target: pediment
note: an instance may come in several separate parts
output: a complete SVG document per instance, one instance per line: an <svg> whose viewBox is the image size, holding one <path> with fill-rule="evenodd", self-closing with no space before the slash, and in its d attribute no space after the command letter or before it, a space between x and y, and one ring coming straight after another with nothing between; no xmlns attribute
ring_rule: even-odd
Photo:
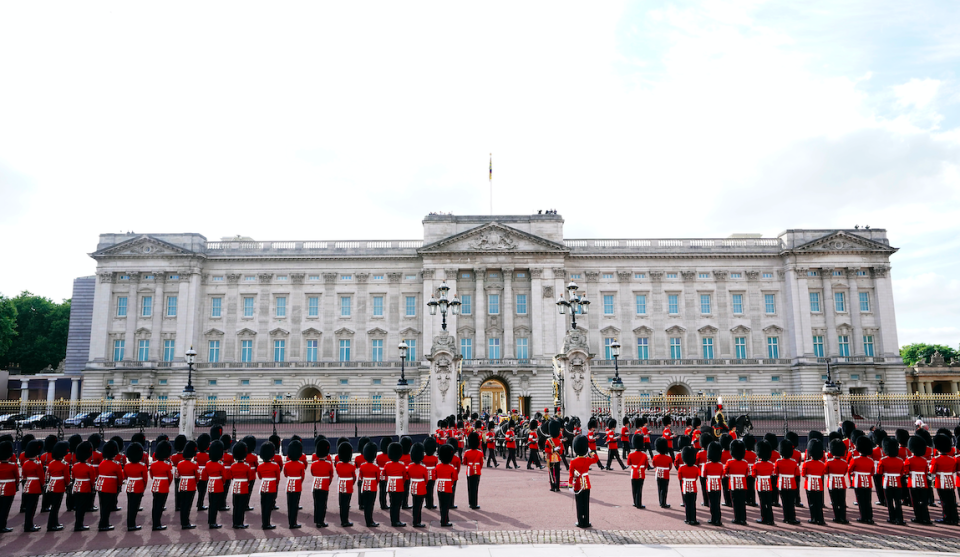
<svg viewBox="0 0 960 557"><path fill-rule="evenodd" d="M367 333L369 335L376 335L383 336L387 335L387 331L383 330L382 328L376 327L375 328L368 330Z"/></svg>
<svg viewBox="0 0 960 557"><path fill-rule="evenodd" d="M737 325L731 329L731 332L735 334L747 334L751 332L751 328L743 325Z"/></svg>
<svg viewBox="0 0 960 557"><path fill-rule="evenodd" d="M457 329L457 336L470 336L474 335L476 331L473 327L467 326L462 326Z"/></svg>
<svg viewBox="0 0 960 557"><path fill-rule="evenodd" d="M480 253L529 253L533 252L566 253L570 251L564 245L496 222L492 222L434 242L419 249L419 253L459 252Z"/></svg>
<svg viewBox="0 0 960 557"><path fill-rule="evenodd" d="M147 235L142 236L128 240L90 254L92 258L119 257L140 257L149 258L161 256L165 257L172 256L195 256L201 254L182 248Z"/></svg>
<svg viewBox="0 0 960 557"><path fill-rule="evenodd" d="M607 336L620 334L621 330L611 325L604 328L600 330L600 334Z"/></svg>
<svg viewBox="0 0 960 557"><path fill-rule="evenodd" d="M686 332L686 329L684 327L677 325L673 325L665 330L666 333L671 334L681 334Z"/></svg>
<svg viewBox="0 0 960 557"><path fill-rule="evenodd" d="M801 245L789 251L796 253L819 252L874 252L888 254L894 254L899 249L844 231L837 231Z"/></svg>
<svg viewBox="0 0 960 557"><path fill-rule="evenodd" d="M321 331L315 328L312 327L305 330L303 330L301 334L304 336L318 336L323 335Z"/></svg>
<svg viewBox="0 0 960 557"><path fill-rule="evenodd" d="M852 330L852 326L848 323L842 322L836 325L836 329L839 331L847 331Z"/></svg>
<svg viewBox="0 0 960 557"><path fill-rule="evenodd" d="M785 330L784 329L776 325L771 325L762 329L762 331L769 334L772 333L777 333L777 334L781 333Z"/></svg>
<svg viewBox="0 0 960 557"><path fill-rule="evenodd" d="M345 327L342 327L333 332L337 335L354 335L355 331Z"/></svg>
<svg viewBox="0 0 960 557"><path fill-rule="evenodd" d="M143 327L136 329L135 334L138 336L150 336L151 334L151 330L147 328Z"/></svg>
<svg viewBox="0 0 960 557"><path fill-rule="evenodd" d="M402 335L412 336L419 335L420 331L412 327L408 327L401 330L400 333Z"/></svg>
<svg viewBox="0 0 960 557"><path fill-rule="evenodd" d="M522 325L515 327L514 330L515 335L524 335L524 334L528 335L531 333L531 329L529 327Z"/></svg>
<svg viewBox="0 0 960 557"><path fill-rule="evenodd" d="M237 332L238 337L239 336L253 336L257 335L257 332L251 329L247 328L243 328Z"/></svg>
<svg viewBox="0 0 960 557"><path fill-rule="evenodd" d="M641 326L634 329L633 328L633 332L638 336L648 336L654 333L652 329L646 326Z"/></svg>
<svg viewBox="0 0 960 557"><path fill-rule="evenodd" d="M288 336L290 332L286 330L278 327L270 331L269 332L270 336Z"/></svg>
<svg viewBox="0 0 960 557"><path fill-rule="evenodd" d="M205 336L223 336L224 332L221 330L215 328L211 328L204 333Z"/></svg>
<svg viewBox="0 0 960 557"><path fill-rule="evenodd" d="M699 327L698 332L705 335L712 335L718 332L717 328L710 325L705 326L700 328Z"/></svg>

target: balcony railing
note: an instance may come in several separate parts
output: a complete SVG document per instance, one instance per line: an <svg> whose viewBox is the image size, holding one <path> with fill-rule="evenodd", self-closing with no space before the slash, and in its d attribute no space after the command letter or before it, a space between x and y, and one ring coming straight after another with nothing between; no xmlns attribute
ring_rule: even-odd
<svg viewBox="0 0 960 557"><path fill-rule="evenodd" d="M619 366L693 366L736 365L790 365L794 360L783 358L778 359L645 359L641 360L637 359L619 359ZM590 363L596 367L614 367L614 360L595 360Z"/></svg>
<svg viewBox="0 0 960 557"><path fill-rule="evenodd" d="M701 251L705 249L724 251L778 253L781 248L781 241L776 238L727 238L723 239L564 239L564 244L575 253L579 251L611 251L652 252Z"/></svg>
<svg viewBox="0 0 960 557"><path fill-rule="evenodd" d="M233 255L245 253L252 254L288 254L292 255L303 254L342 253L347 250L374 251L387 251L406 250L413 253L424 244L422 240L375 240L373 241L232 241L206 242L206 252L211 255Z"/></svg>
<svg viewBox="0 0 960 557"><path fill-rule="evenodd" d="M531 367L552 365L551 360L541 359L463 359L463 367Z"/></svg>

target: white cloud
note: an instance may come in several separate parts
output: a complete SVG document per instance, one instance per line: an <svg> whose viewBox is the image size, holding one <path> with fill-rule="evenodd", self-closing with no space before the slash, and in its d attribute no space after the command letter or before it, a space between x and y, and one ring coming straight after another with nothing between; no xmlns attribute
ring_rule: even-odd
<svg viewBox="0 0 960 557"><path fill-rule="evenodd" d="M905 107L912 107L920 109L925 109L933 102L941 86L941 81L936 79L918 79L914 78L906 83L893 87L899 105Z"/></svg>

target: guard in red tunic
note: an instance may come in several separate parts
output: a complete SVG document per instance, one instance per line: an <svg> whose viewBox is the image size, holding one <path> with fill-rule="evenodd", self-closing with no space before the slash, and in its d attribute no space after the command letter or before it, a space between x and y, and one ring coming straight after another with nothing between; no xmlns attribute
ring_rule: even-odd
<svg viewBox="0 0 960 557"><path fill-rule="evenodd" d="M198 467L194 460L197 453L197 446L194 441L190 441L185 444L180 460L176 465L180 503L180 514L181 530L195 529L196 525L192 524L190 520L190 514L197 489Z"/></svg>
<svg viewBox="0 0 960 557"><path fill-rule="evenodd" d="M540 470L544 468L540 461L539 456L539 447L538 434L539 422L536 420L531 420L529 426L529 431L527 439L528 447L528 451L527 470L532 469L533 466L537 466Z"/></svg>
<svg viewBox="0 0 960 557"><path fill-rule="evenodd" d="M622 426L620 429L620 445L622 452L622 458L627 459L630 452L630 443L631 439L630 432L630 422L629 418L623 418Z"/></svg>
<svg viewBox="0 0 960 557"><path fill-rule="evenodd" d="M761 518L755 522L762 524L774 525L774 518L772 509L774 493L773 493L775 466L771 461L772 451L770 444L764 439L756 443L756 451L758 460L752 469L751 473L754 479L759 502Z"/></svg>
<svg viewBox="0 0 960 557"><path fill-rule="evenodd" d="M788 524L794 525L801 524L796 518L796 508L795 504L799 487L797 480L800 474L800 469L796 460L785 456L775 463L775 473L777 477L777 483L780 494L783 513L783 521ZM793 444L785 439L779 444L779 451L781 455L792 455L794 450Z"/></svg>
<svg viewBox="0 0 960 557"><path fill-rule="evenodd" d="M478 499L481 476L484 463L482 451L479 450L480 446L480 437L475 431L468 436L469 450L464 452L463 463L466 468L468 487L468 497L470 508L476 510L480 509Z"/></svg>
<svg viewBox="0 0 960 557"><path fill-rule="evenodd" d="M12 529L7 527L8 517L20 482L19 467L15 458L13 443L10 441L2 441L0 444L0 533L7 533L12 532Z"/></svg>
<svg viewBox="0 0 960 557"><path fill-rule="evenodd" d="M808 522L812 524L825 525L823 513L824 501L824 477L826 473L826 466L823 460L823 447L821 439L809 439L806 454L808 459L804 461L801 467L801 475L804 479L804 487L806 491L811 517Z"/></svg>
<svg viewBox="0 0 960 557"><path fill-rule="evenodd" d="M911 521L916 523L928 525L932 524L929 513L927 492L929 488L929 484L927 475L928 465L927 460L922 456L927 448L924 440L918 436L912 436L908 441L909 453L905 461L909 487L915 516Z"/></svg>
<svg viewBox="0 0 960 557"><path fill-rule="evenodd" d="M860 435L856 441L857 455L849 461L848 472L851 477L860 515L857 521L862 523L873 524L872 501L872 482L875 463L872 458L873 448L873 442L864 435Z"/></svg>
<svg viewBox="0 0 960 557"><path fill-rule="evenodd" d="M486 466L490 466L492 460L494 467L499 467L496 457L496 427L493 421L491 421L487 430L484 434L487 454L486 461Z"/></svg>
<svg viewBox="0 0 960 557"><path fill-rule="evenodd" d="M338 445L338 461L336 465L338 494L339 494L339 503L341 523L341 527L350 527L354 524L349 521L349 509L353 494L356 481L356 467L352 464L353 448L347 441Z"/></svg>
<svg viewBox="0 0 960 557"><path fill-rule="evenodd" d="M665 439L667 443L667 446L671 461L675 458L674 452L673 437L672 431L670 427L672 420L671 415L664 415L662 419L663 427L661 438Z"/></svg>
<svg viewBox="0 0 960 557"><path fill-rule="evenodd" d="M404 436L400 438L400 443L402 450L400 461L404 466L406 468L410 463L410 451L413 445L413 440L408 436ZM403 489L403 495L402 510L410 510L409 491L409 478L405 478Z"/></svg>
<svg viewBox="0 0 960 557"><path fill-rule="evenodd" d="M833 439L830 443L830 457L825 464L825 471L826 485L834 514L833 522L841 524L849 524L846 515L846 497L848 465L846 461L846 445L841 439ZM923 464L924 478L926 473L926 460Z"/></svg>
<svg viewBox="0 0 960 557"><path fill-rule="evenodd" d="M40 527L35 525L34 520L41 495L45 477L44 468L40 461L40 455L43 449L43 441L34 440L27 444L23 454L22 473L24 484L22 499L22 505L25 513L24 524L24 532L29 533L39 531Z"/></svg>
<svg viewBox="0 0 960 557"><path fill-rule="evenodd" d="M98 527L98 531L111 531L115 528L110 524L110 514L116 507L121 486L125 479L121 465L115 459L119 453L119 448L115 442L111 440L104 445L102 454L103 458L100 464L97 479L95 484L96 490L99 495L100 509L100 519Z"/></svg>
<svg viewBox="0 0 960 557"><path fill-rule="evenodd" d="M78 434L74 434L67 440L69 449L67 454L64 459L71 471L70 477L71 479L65 494L65 505L67 513L75 511L74 496L72 486L72 468L76 460L75 455L78 447L83 442L83 438Z"/></svg>
<svg viewBox="0 0 960 557"><path fill-rule="evenodd" d="M697 484L701 474L700 469L696 464L697 454L697 450L691 446L686 446L681 452L681 456L683 463L678 469L677 474L684 503L685 515L685 523L695 526L699 525L696 514ZM630 455L639 454L646 458L646 454L641 451L636 451ZM642 436L636 435L638 437L642 440Z"/></svg>
<svg viewBox="0 0 960 557"><path fill-rule="evenodd" d="M439 463L439 459L436 455L438 447L437 442L432 438L428 437L423 443L424 449L424 456L421 464L425 467L427 476L425 500L425 508L432 510L436 509L434 498L434 491L436 483L436 468Z"/></svg>
<svg viewBox="0 0 960 557"><path fill-rule="evenodd" d="M747 478L750 471L749 464L745 461L746 447L742 440L733 440L730 446L731 459L724 464L724 473L732 499L734 514L733 524L747 526L746 511Z"/></svg>
<svg viewBox="0 0 960 557"><path fill-rule="evenodd" d="M903 518L902 503L902 481L906 467L903 461L899 457L899 444L896 439L888 437L883 440L883 448L885 456L878 463L877 470L883 484L883 491L888 508L888 522L899 525L906 525Z"/></svg>
<svg viewBox="0 0 960 557"><path fill-rule="evenodd" d="M449 512L452 507L453 497L453 486L458 474L456 467L452 464L456 451L455 445L450 444L446 444L439 447L438 452L438 457L440 462L437 466L436 471L436 484L440 510L440 527L452 527L449 517Z"/></svg>
<svg viewBox="0 0 960 557"><path fill-rule="evenodd" d="M958 525L958 516L956 494L954 490L955 486L956 462L949 454L952 448L951 439L945 435L939 434L933 438L934 446L939 454L930 461L930 472L934 477L934 486L937 490L942 508L943 515L941 519L937 519L936 522L951 525Z"/></svg>
<svg viewBox="0 0 960 557"><path fill-rule="evenodd" d="M141 530L141 526L137 524L137 517L146 487L149 481L147 466L142 462L145 456L143 446L138 442L133 442L126 448L126 462L123 472L126 479L125 490L127 494L127 531L134 531Z"/></svg>
<svg viewBox="0 0 960 557"><path fill-rule="evenodd" d="M383 471L376 463L378 453L376 445L372 443L366 443L363 448L363 454L358 456L355 462L363 462L358 467L358 482L360 486L360 492L359 496L360 506L364 513L366 527L379 527L378 523L373 520L373 512ZM385 465L390 462L389 459Z"/></svg>
<svg viewBox="0 0 960 557"><path fill-rule="evenodd" d="M65 528L59 521L60 507L68 486L72 480L70 467L66 461L66 457L69 451L69 444L65 442L57 442L52 449L50 455L50 462L46 469L46 486L50 508L48 517L47 532L60 531Z"/></svg>
<svg viewBox="0 0 960 557"><path fill-rule="evenodd" d="M427 479L428 475L426 467L422 464L425 454L423 444L416 443L412 446L410 455L411 459L411 463L407 468L407 474L409 478L409 489L413 498L412 511L412 517L413 527L418 528L423 528L427 526L422 522L422 509L427 490Z"/></svg>
<svg viewBox="0 0 960 557"><path fill-rule="evenodd" d="M226 482L229 477L229 471L222 462L224 449L222 441L216 440L209 445L207 454L208 460L199 479L206 484L206 490L209 496L208 525L209 529L219 529L223 527L217 521L217 516L220 509L225 505L224 501L226 497Z"/></svg>
<svg viewBox="0 0 960 557"><path fill-rule="evenodd" d="M672 459L668 454L667 440L660 436L655 443L658 454L652 458L652 463L656 474L659 503L661 508L670 508L667 499L669 487L670 473L673 463Z"/></svg>
<svg viewBox="0 0 960 557"><path fill-rule="evenodd" d="M74 481L72 490L74 498L75 514L75 532L86 531L90 528L84 525L84 515L92 508L93 484L96 480L96 471L87 463L94 451L90 442L86 441L79 444L75 453L76 462L71 469Z"/></svg>
<svg viewBox="0 0 960 557"><path fill-rule="evenodd" d="M711 517L708 523L717 526L722 526L721 509L721 500L724 471L724 466L721 461L723 450L721 446L718 442L712 442L706 447L707 462L702 466L701 476L707 478L705 483L708 496ZM660 444L659 438L656 444Z"/></svg>
<svg viewBox="0 0 960 557"><path fill-rule="evenodd" d="M511 469L510 463L513 462L513 469L519 469L516 459L517 448L516 439L516 434L515 429L516 425L512 418L511 418L504 433L505 441L505 445L507 450L506 469Z"/></svg>
<svg viewBox="0 0 960 557"><path fill-rule="evenodd" d="M152 496L152 531L166 530L166 526L162 524L162 514L170 492L170 488L174 481L173 467L170 460L173 448L169 441L164 440L158 443L154 455L154 462L149 466L150 476L150 489Z"/></svg>
<svg viewBox="0 0 960 557"><path fill-rule="evenodd" d="M260 453L261 463L257 468L257 475L260 479L260 497L262 517L262 529L271 531L277 527L271 523L271 515L275 507L280 479L281 470L273 458L276 454L276 446L270 442L261 444Z"/></svg>
<svg viewBox="0 0 960 557"><path fill-rule="evenodd" d="M757 500L755 486L755 479L752 474L752 467L757 461L757 455L755 451L756 445L756 439L753 435L748 433L741 438L744 444L746 450L744 459L750 467L750 473L747 478L747 485L746 504L750 507L757 507Z"/></svg>
<svg viewBox="0 0 960 557"><path fill-rule="evenodd" d="M561 446L561 439L560 437L562 426L559 420L553 419L548 424L550 437L545 440L544 447L548 468L551 491L556 492L560 492L560 470L561 460L560 456ZM589 437L587 437L588 449L591 453L595 454L595 449L590 449ZM593 424L597 423L595 419L591 418ZM603 466L598 462L598 466L603 470Z"/></svg>
<svg viewBox="0 0 960 557"><path fill-rule="evenodd" d="M179 513L181 500L179 482L179 471L177 467L184 458L183 451L187 443L187 437L183 434L175 436L173 443L173 450L174 452L170 458L171 463L173 467L174 481L173 483L175 512Z"/></svg>
<svg viewBox="0 0 960 557"><path fill-rule="evenodd" d="M631 484L633 503L634 508L644 509L645 507L642 502L642 491L645 478L646 470L652 468L646 453L644 451L644 443L642 434L638 433L633 436L633 442L634 450L627 456L627 464L631 470Z"/></svg>
<svg viewBox="0 0 960 557"><path fill-rule="evenodd" d="M284 484L286 495L286 502L288 514L288 525L290 529L298 529L302 527L298 521L298 514L302 492L302 488L305 477L306 467L302 459L303 455L302 441L294 440L287 447L287 459L283 467Z"/></svg>
<svg viewBox="0 0 960 557"><path fill-rule="evenodd" d="M587 455L589 451L589 444L587 439L582 435L575 438L573 444L574 452L577 456L570 462L568 482L575 495L577 521L576 526L580 528L591 528L589 508L591 484L589 474L590 466L595 463L599 464L599 459L595 453L589 457Z"/></svg>
<svg viewBox="0 0 960 557"><path fill-rule="evenodd" d="M462 465L461 457L455 453L450 463L456 471L456 475L453 477L453 481L451 499L451 509L458 509L455 500L459 479L459 475L461 471L461 463ZM459 451L458 445L455 439L452 443L449 439L447 444L451 444Z"/></svg>
<svg viewBox="0 0 960 557"><path fill-rule="evenodd" d="M40 461L45 472L53 459L52 456L53 447L59 442L58 436L50 434L44 439L43 446L43 451L40 457ZM43 492L41 499L41 513L49 512L50 508L50 496L47 489L46 483L45 482L42 488Z"/></svg>
<svg viewBox="0 0 960 557"><path fill-rule="evenodd" d="M198 436L196 441L197 447L197 453L194 460L197 465L197 511L204 511L209 508L203 503L208 490L207 482L204 478L204 472L206 464L210 461L208 451L212 440L210 434L204 433Z"/></svg>
<svg viewBox="0 0 960 557"><path fill-rule="evenodd" d="M256 472L246 461L248 448L244 442L238 442L233 447L233 463L229 466L230 492L233 498L232 503L233 516L231 525L235 529L246 529L250 526L244 522L244 517L249 505L250 493L249 488L251 481L255 480Z"/></svg>
<svg viewBox="0 0 960 557"><path fill-rule="evenodd" d="M405 497L405 486L408 479L406 465L402 462L403 452L403 446L398 443L391 443L388 447L388 461L383 468L383 480L387 484L386 489L388 493L391 523L391 527L403 527L407 525L400 521L400 513Z"/></svg>
<svg viewBox="0 0 960 557"><path fill-rule="evenodd" d="M605 437L608 454L606 469L611 470L612 461L615 457L623 471L626 467L621 459L618 449L619 434L617 430L617 421L611 417L607 422L607 428L605 432Z"/></svg>
<svg viewBox="0 0 960 557"><path fill-rule="evenodd" d="M383 436L380 442L380 450L376 457L376 465L380 468L381 472L378 483L379 501L381 510L389 510L389 503L386 488L387 487L385 479L382 473L383 466L390 460L388 456L388 447L393 441L392 436ZM446 431L441 429L440 432ZM444 438L445 436L440 436Z"/></svg>

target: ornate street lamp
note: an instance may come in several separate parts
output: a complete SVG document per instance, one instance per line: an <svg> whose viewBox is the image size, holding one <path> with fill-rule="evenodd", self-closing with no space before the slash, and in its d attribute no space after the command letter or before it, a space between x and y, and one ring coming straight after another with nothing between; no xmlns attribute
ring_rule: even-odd
<svg viewBox="0 0 960 557"><path fill-rule="evenodd" d="M565 314L568 307L571 311L572 323L572 328L577 329L576 317L577 313L587 314L590 302L587 300L585 295L581 296L577 294L578 286L573 280L566 287L568 297L566 299L562 294L558 299L556 304L561 315Z"/></svg>
<svg viewBox="0 0 960 557"><path fill-rule="evenodd" d="M405 362L408 354L409 346L405 342L401 341L398 346L401 358L401 375L398 381L397 386L406 386L409 384L405 378Z"/></svg>
<svg viewBox="0 0 960 557"><path fill-rule="evenodd" d="M882 394L883 396L885 382L881 379L878 384L877 406L878 416L877 428L880 429L882 428Z"/></svg>
<svg viewBox="0 0 960 557"><path fill-rule="evenodd" d="M452 301L447 300L447 294L450 289L444 280L438 290L441 298L438 301L433 295L427 304L431 315L436 315L438 307L442 316L442 328L445 332L447 327L446 320L448 309L453 316L459 315L459 312L461 303L455 294Z"/></svg>
<svg viewBox="0 0 960 557"><path fill-rule="evenodd" d="M830 358L823 358L826 365L827 371L827 377L825 383L826 386L835 387L839 388L839 382L834 383L832 375L831 362Z"/></svg>
<svg viewBox="0 0 960 557"><path fill-rule="evenodd" d="M615 376L613 380L613 385L623 387L623 382L619 375L618 362L618 358L620 354L621 345L615 337L610 345L609 344L611 354L613 358L615 366Z"/></svg>
<svg viewBox="0 0 960 557"><path fill-rule="evenodd" d="M188 385L184 388L184 392L189 393L193 393L195 390L192 384L192 376L193 366L196 360L196 352L191 345L190 349L185 352L186 362L188 366Z"/></svg>

